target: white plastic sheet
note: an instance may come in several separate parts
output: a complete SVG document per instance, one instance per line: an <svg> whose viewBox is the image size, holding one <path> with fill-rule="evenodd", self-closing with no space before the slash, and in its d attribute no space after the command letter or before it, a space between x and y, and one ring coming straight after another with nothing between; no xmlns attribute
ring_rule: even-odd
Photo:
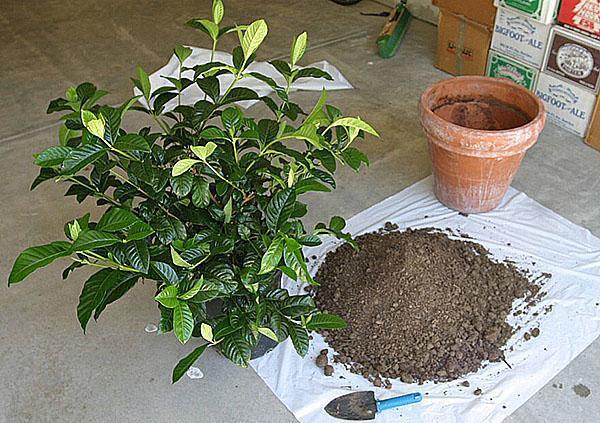
<svg viewBox="0 0 600 423"><path fill-rule="evenodd" d="M499 261L509 257L520 267L537 272L549 272L554 276L543 286L547 294L529 314L510 318L509 322L523 326L509 341L506 359L512 370L502 362L488 364L477 372L456 381L436 384L409 385L393 379L393 390L376 388L360 376L352 374L340 364L334 364L335 374L328 378L313 363L319 351L327 346L320 335L315 334L308 355L303 359L297 356L289 339L261 358L252 361L251 365L277 396L301 422L340 422L325 413L324 406L332 399L352 391L373 390L377 398L385 398L417 391L425 395L421 403L383 412L377 416L376 422L499 422L512 413L599 336L600 327L600 241L587 230L570 222L521 193L511 188L499 208L492 212L465 217L439 203L432 192L432 178L429 177L353 217L348 223L348 230L355 235L377 230L387 221L398 224L400 229L426 227L448 228L470 236L490 250ZM319 256L312 268L313 275L327 252L339 245L337 241L329 240L323 245L309 250L307 254ZM524 342L523 335L534 327L540 327L540 336ZM292 293L301 293L303 288L287 279L284 286ZM484 391L481 396L472 395L476 387ZM543 309L552 304L553 310L545 315ZM470 382L469 388L459 385L464 379ZM537 310L541 312L536 318L531 314Z"/></svg>
<svg viewBox="0 0 600 423"><path fill-rule="evenodd" d="M292 90L301 90L320 91L324 88L329 91L331 90L352 89L353 87L337 68L326 61L321 61L307 66L317 68L327 72L332 76L333 80L310 78L301 78L292 85ZM177 78L179 74L179 60L174 54L165 66L149 75L150 83L153 91L161 87L173 85L165 77ZM192 84L182 92L180 100L176 98L166 103L164 111L169 111L175 108L178 104L185 105L192 105L199 100L203 99L205 95L196 84ZM286 86L285 80L268 62L253 62L245 72L258 72L272 78L281 86ZM198 65L210 62L211 56L211 50L195 47L188 47L192 49L192 53L184 62L184 66L191 68ZM237 87L245 87L255 90L260 97L270 94L273 90L266 84L254 78L246 78L236 83ZM216 51L213 61L224 63L230 66L233 62L232 54ZM219 76L221 93L222 95L233 80L233 76L228 74ZM235 103L242 107L247 108L256 103L256 99ZM182 76L192 79L194 72L190 70L183 72ZM134 88L134 95L141 95L140 89ZM147 107L146 101L140 97L140 103Z"/></svg>

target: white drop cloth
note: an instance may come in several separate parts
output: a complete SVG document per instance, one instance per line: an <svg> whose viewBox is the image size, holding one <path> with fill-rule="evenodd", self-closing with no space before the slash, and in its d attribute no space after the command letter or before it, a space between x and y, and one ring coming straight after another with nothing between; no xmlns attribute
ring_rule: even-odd
<svg viewBox="0 0 600 423"><path fill-rule="evenodd" d="M301 78L292 85L292 90L300 90L321 91L322 89L331 90L352 89L353 87L337 68L326 61L321 61L307 66L317 68L327 72L332 76L333 81L317 78ZM152 92L160 87L173 85L164 77L178 78L179 74L179 59L173 54L166 65L149 75ZM285 87L285 79L268 62L253 62L245 72L258 72L272 78L281 86ZM192 49L192 53L184 62L184 66L191 68L195 66L210 62L211 50L195 47L188 47ZM181 93L180 105L192 105L199 100L203 99L205 95L196 84L192 84ZM257 92L260 97L270 94L273 90L266 84L254 78L249 77L238 82L236 86L250 88ZM216 51L213 61L224 63L231 66L233 62L232 54ZM221 95L227 89L233 80L233 75L227 74L219 76ZM176 108L179 99L175 98L165 104L165 112ZM236 102L240 107L247 108L255 104L256 100ZM193 79L193 70L183 72L184 77ZM147 108L146 99L140 98L139 102ZM134 88L134 95L141 95L140 89Z"/></svg>
<svg viewBox="0 0 600 423"><path fill-rule="evenodd" d="M512 413L598 337L600 328L600 241L587 230L570 222L511 187L498 209L492 212L465 217L439 203L433 193L431 176L353 217L348 223L348 231L355 235L377 230L387 221L398 224L400 229L426 227L448 228L468 234L491 251L497 259L511 258L519 267L530 269L536 273L548 272L553 275L543 288L548 293L539 304L518 322L522 327L507 343L515 349L505 353L512 370L502 362L490 364L458 381L437 384L409 385L393 379L393 390L376 388L360 376L351 373L339 364L334 364L335 370L333 377L327 377L314 364L315 355L327 346L320 335L315 334L308 355L303 359L297 356L289 339L262 358L252 360L251 365L277 396L301 422L341 422L326 414L323 408L332 399L352 391L374 390L377 398L387 398L416 391L426 394L421 403L383 412L376 417L377 422L426 422L463 423L498 422ZM308 250L308 254L319 256L312 268L313 275L329 250L340 244L335 240L329 240L321 246ZM523 335L534 327L540 327L540 336L524 342ZM302 293L302 288L287 279L283 284L292 294ZM531 316L535 309L542 311L548 304L554 307L550 313ZM476 387L484 391L480 397L472 395ZM471 382L469 388L458 385L464 380ZM509 322L514 323L518 320L511 316Z"/></svg>

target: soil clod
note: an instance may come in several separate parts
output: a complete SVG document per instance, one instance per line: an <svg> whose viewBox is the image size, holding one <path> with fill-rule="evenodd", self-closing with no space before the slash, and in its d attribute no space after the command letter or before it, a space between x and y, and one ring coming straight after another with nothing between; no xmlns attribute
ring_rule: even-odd
<svg viewBox="0 0 600 423"><path fill-rule="evenodd" d="M328 364L328 360L327 355L319 354L316 359L315 362L318 368L323 368Z"/></svg>
<svg viewBox="0 0 600 423"><path fill-rule="evenodd" d="M591 393L591 390L586 386L582 384L580 384L573 386L573 388L572 388L576 395L577 395L583 398L587 398Z"/></svg>
<svg viewBox="0 0 600 423"><path fill-rule="evenodd" d="M329 365L325 365L324 368L324 372L325 376L332 376L334 372L334 370L333 366Z"/></svg>
<svg viewBox="0 0 600 423"><path fill-rule="evenodd" d="M482 390L479 388L478 388L472 393L477 396L478 396L482 394Z"/></svg>
<svg viewBox="0 0 600 423"><path fill-rule="evenodd" d="M496 362L504 359L503 347L515 331L506 321L515 299L522 299L529 305L539 296L540 287L529 280L528 275L511 263L493 261L485 247L464 238L450 239L446 233L433 229L393 231L398 226L389 223L380 232L361 235L356 240L362 249L355 251L348 243L329 253L315 277L321 285L316 291L315 300L321 309L340 316L349 323L345 329L321 332L329 345L340 356L334 360L348 366L350 370L374 381L382 378L400 379L405 383L421 383L425 381L449 381L478 370L486 360Z"/></svg>

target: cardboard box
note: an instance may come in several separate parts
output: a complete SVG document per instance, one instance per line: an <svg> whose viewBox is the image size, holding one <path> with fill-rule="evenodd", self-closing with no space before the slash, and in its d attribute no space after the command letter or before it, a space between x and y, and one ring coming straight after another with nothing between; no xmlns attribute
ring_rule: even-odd
<svg viewBox="0 0 600 423"><path fill-rule="evenodd" d="M575 32L559 27L555 27L551 29L543 70L548 73L579 85L584 88L589 90L594 93L597 93L600 87L600 41L591 39L583 36Z"/></svg>
<svg viewBox="0 0 600 423"><path fill-rule="evenodd" d="M496 13L496 7L493 0L433 0L433 5L457 15L463 16L467 19L485 26L491 29L493 26Z"/></svg>
<svg viewBox="0 0 600 423"><path fill-rule="evenodd" d="M491 31L485 26L472 21L441 8L438 27L438 37L436 67L453 75L484 75L491 36Z"/></svg>
<svg viewBox="0 0 600 423"><path fill-rule="evenodd" d="M562 24L570 28L584 33L597 39L600 39L600 1L596 0L562 0L558 15L558 21Z"/></svg>
<svg viewBox="0 0 600 423"><path fill-rule="evenodd" d="M551 26L540 23L523 15L513 12L504 8L498 8L492 41L492 48L497 51L522 61L539 69L542 67L545 51Z"/></svg>
<svg viewBox="0 0 600 423"><path fill-rule="evenodd" d="M564 81L542 71L539 75L536 91L536 95L542 100L546 108L548 121L556 124L561 127L582 137L586 135L587 129L590 122L593 110L596 99L595 95L577 85Z"/></svg>
<svg viewBox="0 0 600 423"><path fill-rule="evenodd" d="M504 7L511 10L525 15L532 19L544 24L552 24L556 17L558 6L561 0L495 0L495 5L498 7Z"/></svg>
<svg viewBox="0 0 600 423"><path fill-rule="evenodd" d="M589 145L599 150L600 150L600 99L597 100L595 110L593 115L591 121L587 136L585 142Z"/></svg>
<svg viewBox="0 0 600 423"><path fill-rule="evenodd" d="M509 79L533 91L535 88L539 71L532 67L500 53L490 50L488 60L486 75L491 77L504 78Z"/></svg>

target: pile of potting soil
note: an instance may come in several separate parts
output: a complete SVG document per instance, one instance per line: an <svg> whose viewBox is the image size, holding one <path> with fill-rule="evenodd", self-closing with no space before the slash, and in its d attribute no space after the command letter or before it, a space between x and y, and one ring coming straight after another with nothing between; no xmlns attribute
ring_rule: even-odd
<svg viewBox="0 0 600 423"><path fill-rule="evenodd" d="M485 360L496 361L504 359L502 348L513 333L513 329L506 321L515 299L523 298L532 302L541 288L529 280L526 274L511 264L494 262L485 248L478 244L461 239L450 239L446 234L434 229L408 230L404 232L389 231L395 226L388 223L385 231L362 235L356 239L361 248L358 252L346 244L329 253L317 273L316 280L321 284L316 291L315 300L322 310L339 315L348 322L347 329L322 332L328 344L337 352L336 361L347 364L352 371L370 379L376 386L390 385L386 378L400 378L403 382L444 381L453 380L480 368Z"/></svg>

